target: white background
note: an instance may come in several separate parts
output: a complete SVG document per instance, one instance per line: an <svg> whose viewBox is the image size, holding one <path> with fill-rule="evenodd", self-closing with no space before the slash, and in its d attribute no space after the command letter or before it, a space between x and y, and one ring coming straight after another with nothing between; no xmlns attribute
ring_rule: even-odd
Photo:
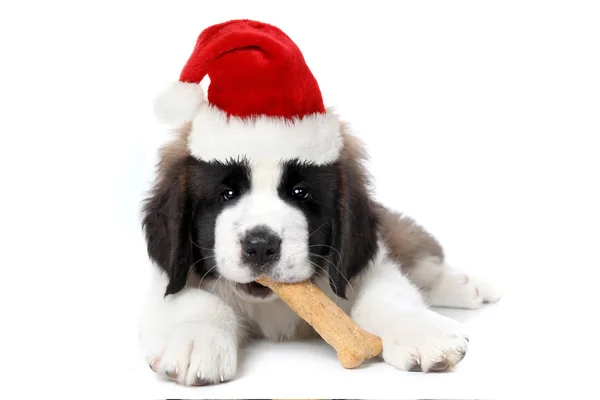
<svg viewBox="0 0 600 400"><path fill-rule="evenodd" d="M207 398L465 398L504 398L510 394L540 398L549 394L592 397L589 386L598 369L598 335L590 326L597 321L600 178L600 12L593 2L355 2L186 2L72 2L3 2L0 11L0 98L1 250L1 391L25 398L56 393L63 398ZM244 351L238 379L224 386L188 389L157 381L137 348L136 320L149 269L139 224L139 203L153 176L156 150L169 136L151 114L152 99L166 83L176 80L202 28L234 18L251 18L278 25L299 45L323 92L326 104L335 108L368 145L379 200L416 218L442 242L452 265L490 277L506 290L502 302L477 312L448 312L471 327L471 352L454 372L443 374L404 373L378 363L356 371L343 371L327 346L308 343L275 345L260 343Z"/></svg>

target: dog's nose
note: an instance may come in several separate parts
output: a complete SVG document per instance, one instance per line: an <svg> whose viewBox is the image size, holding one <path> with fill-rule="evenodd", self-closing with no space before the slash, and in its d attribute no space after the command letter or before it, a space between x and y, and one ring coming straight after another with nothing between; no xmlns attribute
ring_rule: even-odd
<svg viewBox="0 0 600 400"><path fill-rule="evenodd" d="M269 262L279 259L281 244L281 238L275 233L268 228L260 226L252 229L247 232L246 233L241 241L242 246L242 250L245 260L258 266L262 267Z"/></svg>

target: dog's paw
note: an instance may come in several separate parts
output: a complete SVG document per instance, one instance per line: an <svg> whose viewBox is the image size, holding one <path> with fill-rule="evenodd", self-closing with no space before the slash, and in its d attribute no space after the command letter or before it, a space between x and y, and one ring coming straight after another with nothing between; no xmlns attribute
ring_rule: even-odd
<svg viewBox="0 0 600 400"><path fill-rule="evenodd" d="M448 269L444 273L426 295L429 304L433 306L474 309L479 308L486 303L494 303L500 300L502 296L502 292L491 284L480 278L466 274L458 270Z"/></svg>
<svg viewBox="0 0 600 400"><path fill-rule="evenodd" d="M166 334L153 336L148 345L148 360L151 369L162 377L175 381L183 385L194 386L201 386L225 382L232 379L235 375L237 366L237 342L235 336L219 328L204 324L194 323L188 323L171 328Z"/></svg>
<svg viewBox="0 0 600 400"><path fill-rule="evenodd" d="M389 364L400 370L429 372L430 371L443 371L451 368L460 362L465 357L468 347L468 337L458 322L429 310L423 310L414 314L400 315L396 320L392 321L381 335L383 343L383 358Z"/></svg>

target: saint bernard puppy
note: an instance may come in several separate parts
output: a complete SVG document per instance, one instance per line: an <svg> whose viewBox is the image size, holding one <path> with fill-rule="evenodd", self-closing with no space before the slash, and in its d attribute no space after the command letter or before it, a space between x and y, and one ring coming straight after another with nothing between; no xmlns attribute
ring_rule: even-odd
<svg viewBox="0 0 600 400"><path fill-rule="evenodd" d="M156 100L157 115L177 126L172 140L160 152L156 180L142 207L143 228L154 277L140 320L140 338L150 367L160 376L185 385L208 385L235 379L239 348L256 336L275 341L316 336L315 332L269 289L254 282L261 273L283 282L312 280L366 330L383 339L383 360L397 369L409 371L441 371L453 367L465 357L470 339L460 323L430 310L431 306L473 308L501 299L495 288L446 264L442 247L429 233L408 217L392 211L374 200L364 162L367 156L360 141L335 114L323 106L320 92L296 45L279 28L256 21L234 20L205 29L179 79ZM211 78L207 97L198 84L206 74Z"/></svg>

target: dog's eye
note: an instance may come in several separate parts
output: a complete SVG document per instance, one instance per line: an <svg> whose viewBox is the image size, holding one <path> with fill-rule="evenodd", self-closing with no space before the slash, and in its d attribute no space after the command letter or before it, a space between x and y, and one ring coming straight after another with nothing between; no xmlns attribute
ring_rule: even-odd
<svg viewBox="0 0 600 400"><path fill-rule="evenodd" d="M292 198L295 200L302 200L306 199L309 195L309 192L305 188L297 186L292 191Z"/></svg>
<svg viewBox="0 0 600 400"><path fill-rule="evenodd" d="M221 193L221 197L225 200L231 200L237 197L237 192L230 188L225 190Z"/></svg>

